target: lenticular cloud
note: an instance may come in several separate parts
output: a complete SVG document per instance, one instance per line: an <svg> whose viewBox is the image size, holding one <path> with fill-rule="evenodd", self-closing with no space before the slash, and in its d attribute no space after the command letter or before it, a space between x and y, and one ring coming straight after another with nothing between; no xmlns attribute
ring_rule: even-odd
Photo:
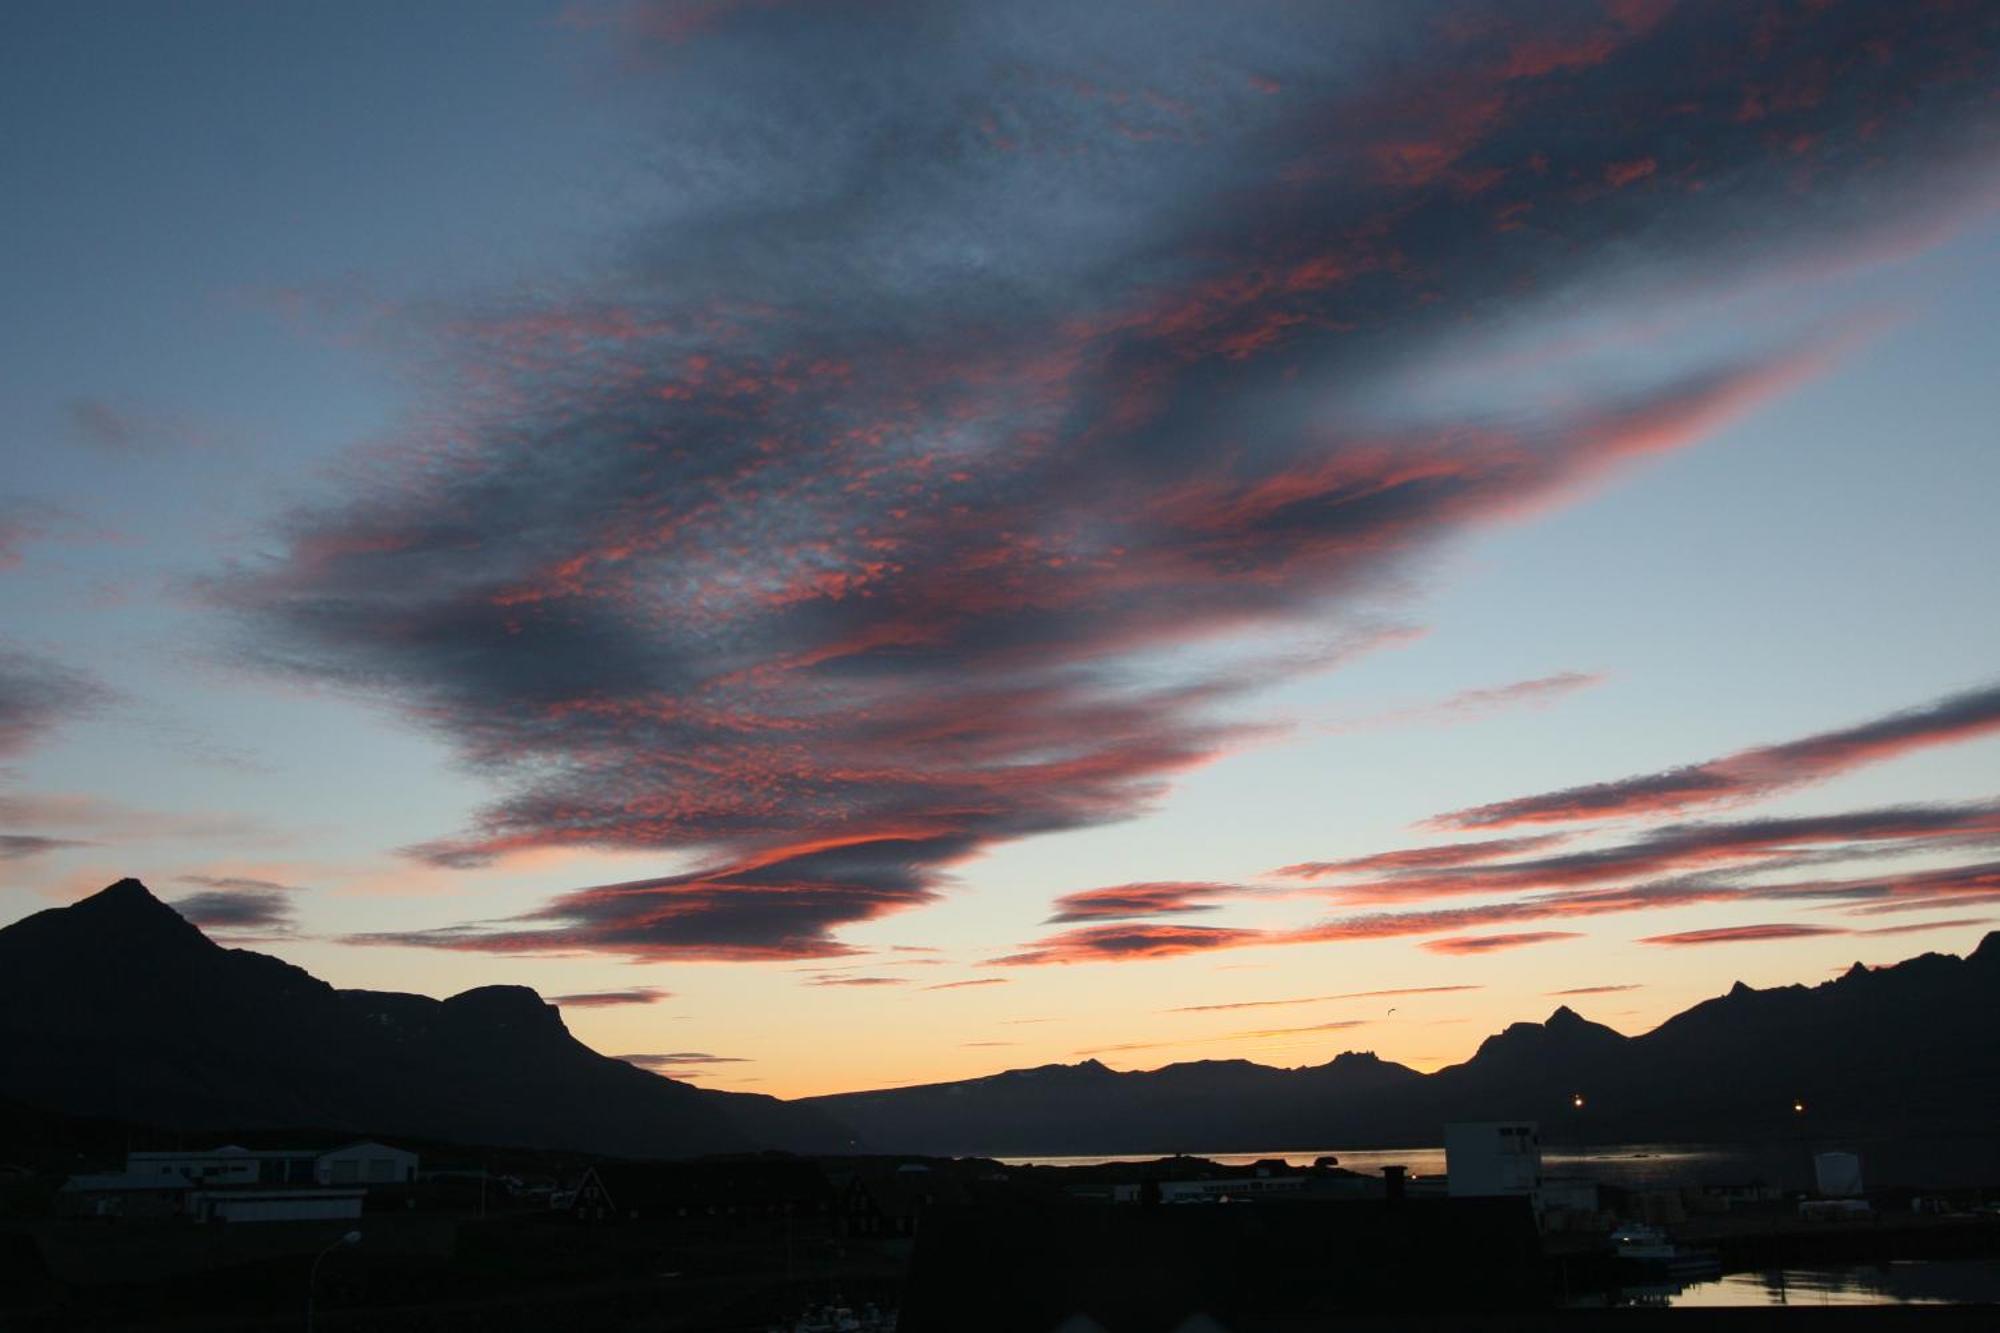
<svg viewBox="0 0 2000 1333"><path fill-rule="evenodd" d="M955 866L1000 842L1134 817L1180 773L1269 734L1229 704L1359 646L1410 561L1467 532L1564 502L1650 454L1681 447L1827 364L1832 344L1790 329L1704 330L1616 372L1578 367L1560 401L1505 389L1403 401L1381 386L1431 382L1474 331L1580 279L1617 274L1631 291L1668 290L1688 267L1737 274L1837 255L1964 188L1995 115L1971 69L1996 39L1975 14L1847 2L1764 16L1736 6L1259 7L926 5L926 23L799 5L781 22L720 6L700 25L623 32L664 89L659 169L676 184L672 209L634 220L614 271L535 299L469 300L408 330L431 338L433 410L283 528L281 554L213 581L258 665L391 699L501 784L479 819L412 850L437 865L474 867L528 848L611 848L676 854L661 876L574 889L519 919L363 938L449 948L724 959L837 957L842 927L932 902ZM1156 925L1092 937L1094 949L1130 955L1241 942L1240 934Z"/></svg>

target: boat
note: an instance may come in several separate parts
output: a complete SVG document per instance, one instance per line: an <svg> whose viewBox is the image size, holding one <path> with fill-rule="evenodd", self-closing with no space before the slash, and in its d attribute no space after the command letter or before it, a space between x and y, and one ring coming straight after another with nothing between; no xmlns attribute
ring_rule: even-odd
<svg viewBox="0 0 2000 1333"><path fill-rule="evenodd" d="M1611 1236L1611 1243L1618 1258L1625 1263L1654 1272L1663 1272L1676 1279L1720 1273L1720 1258L1714 1251L1680 1246L1657 1227L1637 1223L1620 1226Z"/></svg>
<svg viewBox="0 0 2000 1333"><path fill-rule="evenodd" d="M807 1310L788 1323L771 1326L770 1333L894 1333L897 1321L896 1311L881 1311L871 1304L858 1310L836 1303Z"/></svg>
<svg viewBox="0 0 2000 1333"><path fill-rule="evenodd" d="M1629 1224L1620 1227L1611 1235L1611 1242L1619 1258L1645 1261L1671 1258L1677 1247L1659 1228L1643 1224Z"/></svg>

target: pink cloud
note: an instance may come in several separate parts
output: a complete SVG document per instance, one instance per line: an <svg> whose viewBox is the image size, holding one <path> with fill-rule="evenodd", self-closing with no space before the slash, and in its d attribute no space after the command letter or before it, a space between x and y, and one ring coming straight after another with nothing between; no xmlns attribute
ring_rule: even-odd
<svg viewBox="0 0 2000 1333"><path fill-rule="evenodd" d="M590 1008L635 1005L650 1005L672 997L673 993L656 987L636 987L619 990L590 992L550 996L547 1002L566 1008Z"/></svg>
<svg viewBox="0 0 2000 1333"><path fill-rule="evenodd" d="M1849 934L1853 932L1839 928L1804 924L1775 923L1767 924L1699 929L1642 938L1639 943L1673 946L1699 946L1728 943L1772 941Z"/></svg>
<svg viewBox="0 0 2000 1333"><path fill-rule="evenodd" d="M1962 742L2000 732L2000 686L1987 686L1849 727L1778 744L1740 751L1721 758L1647 775L1513 799L1436 816L1430 823L1439 828L1478 829L1672 812L1699 805L1739 802L1827 779L1859 767L1892 759L1919 749Z"/></svg>
<svg viewBox="0 0 2000 1333"><path fill-rule="evenodd" d="M1576 932L1541 931L1477 936L1446 937L1424 941L1419 947L1432 952L1458 955L1483 953L1517 948L1566 939L1581 938Z"/></svg>
<svg viewBox="0 0 2000 1333"><path fill-rule="evenodd" d="M1056 900L1057 912L1048 919L1053 923L1154 916L1214 910L1218 904L1212 900L1238 895L1244 892L1241 886L1208 882L1146 882L1079 891L1064 895Z"/></svg>
<svg viewBox="0 0 2000 1333"><path fill-rule="evenodd" d="M1262 942L1270 937L1264 932L1229 928L1173 925L1162 923L1135 923L1127 925L1085 927L1042 939L1018 953L990 960L990 965L1032 965L1171 957Z"/></svg>
<svg viewBox="0 0 2000 1333"><path fill-rule="evenodd" d="M702 185L607 247L620 267L446 311L405 311L433 404L324 499L285 518L271 557L207 584L259 667L378 694L494 783L495 798L467 824L410 850L433 866L467 870L538 848L654 853L673 872L574 888L521 917L356 937L362 943L706 961L842 958L847 929L937 902L962 865L1008 843L1144 816L1189 772L1283 731L1284 720L1250 718L1257 692L1326 663L1193 668L1211 650L1358 619L1425 557L1469 533L1547 511L1664 452L1685 448L1829 365L1850 340L1690 342L1617 384L1580 374L1560 398L1352 411L1385 367L1434 368L1523 292L1558 291L1609 264L1734 273L1833 244L1880 211L1927 212L1941 188L1914 172L1984 125L1984 94L1940 79L1989 39L1967 14L1867 15L1824 5L1797 19L1813 40L1760 48L1744 39L1755 19L1724 6L1684 19L1712 58L1661 65L1670 32L1652 5L1416 21L1407 58L1312 64L1314 52L1343 52L1341 7L1290 6L1285 97L1256 95L1276 38L1225 19L1206 30L1227 52L1134 30L1107 49L1154 51L1184 78L1085 82L1070 33L1014 23L997 6L955 8L939 31L1020 51L1020 60L913 59L910 26L865 6L832 21L753 0L569 8L566 25L612 27L634 48L676 50L669 116L693 110ZM1268 933L1147 923L1067 933L1030 956L1153 956L1245 945ZM1905 42L1896 63L1814 100L1797 51L1843 50L1856 24ZM1910 163L1911 179L1837 177L1803 201L1772 177L1773 134L1814 136L1813 169L1856 174L1877 156ZM1574 688L1544 679L1460 704L1473 711ZM723 109L750 83L785 90L740 120ZM1731 114L1753 82L1776 123L1745 126ZM1050 197L1106 224L1046 230ZM1644 188L1603 188L1642 157L1658 173ZM1148 910L1208 905L1156 892Z"/></svg>
<svg viewBox="0 0 2000 1333"><path fill-rule="evenodd" d="M1416 723L1449 723L1471 721L1516 707L1543 707L1568 694L1599 685L1607 678L1601 673L1566 671L1500 686L1465 689L1433 704L1395 710L1355 721L1330 724L1332 731L1356 731Z"/></svg>
<svg viewBox="0 0 2000 1333"><path fill-rule="evenodd" d="M1249 1001L1177 1007L1166 1012L1180 1013L1225 1011L1319 1003L1346 999L1396 997L1474 991L1484 988L1480 985L1457 984L1432 986L1397 988L1282 999Z"/></svg>

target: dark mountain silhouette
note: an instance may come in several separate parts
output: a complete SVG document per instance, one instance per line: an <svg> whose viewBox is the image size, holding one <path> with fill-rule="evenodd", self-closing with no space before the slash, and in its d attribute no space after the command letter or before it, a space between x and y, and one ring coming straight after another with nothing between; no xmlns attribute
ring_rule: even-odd
<svg viewBox="0 0 2000 1333"><path fill-rule="evenodd" d="M558 1011L525 986L486 986L445 999L333 987L272 956L217 945L132 878L70 906L40 912L0 931L0 1096L65 1112L173 1127L313 1126L479 1143L577 1149L638 1156L665 1156L774 1147L825 1151L845 1146L849 1136L817 1111L768 1097L701 1090L598 1054L571 1037Z"/></svg>
<svg viewBox="0 0 2000 1333"><path fill-rule="evenodd" d="M1683 1012L1644 1036L1628 1037L1560 1007L1543 1023L1518 1023L1487 1039L1468 1062L1425 1075L1367 1054L1345 1054L1324 1065L1281 1070L1242 1061L1206 1061L1122 1074L1092 1061L1014 1071L974 1080L809 1099L884 1151L1007 1155L1255 1150L1343 1143L1436 1144L1446 1121L1531 1117L1570 1142L1759 1141L1800 1133L1893 1136L1988 1134L2000 1094L2000 931L1965 958L1930 953L1880 970L1857 967L1832 982L1759 991L1743 985Z"/></svg>
<svg viewBox="0 0 2000 1333"><path fill-rule="evenodd" d="M973 1080L789 1101L698 1089L595 1053L570 1036L557 1009L523 986L486 986L446 999L335 988L276 958L217 945L133 879L0 930L0 1097L72 1115L184 1128L309 1126L456 1141L659 1157L768 1147L987 1155L1255 1150L1328 1144L1434 1144L1450 1119L1536 1118L1567 1141L1753 1141L1798 1133L1894 1136L1986 1134L2000 1095L2000 932L1966 958L1931 954L1810 987L1735 988L1632 1038L1559 1007L1544 1023L1517 1023L1487 1039L1467 1062L1426 1075L1362 1052L1295 1070L1224 1059L1119 1073L1094 1060L1018 1070Z"/></svg>

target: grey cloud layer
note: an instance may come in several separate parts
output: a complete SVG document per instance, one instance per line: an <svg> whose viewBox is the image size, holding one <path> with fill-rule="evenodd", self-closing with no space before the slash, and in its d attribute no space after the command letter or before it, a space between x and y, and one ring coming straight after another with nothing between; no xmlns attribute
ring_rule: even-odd
<svg viewBox="0 0 2000 1333"><path fill-rule="evenodd" d="M1262 735L1217 710L1323 656L1168 669L1162 649L1238 645L1255 629L1341 639L1408 561L1469 528L1551 501L1641 455L1680 444L1818 365L1825 349L1724 338L1617 378L1581 375L1562 408L1500 397L1448 418L1376 399L1389 372L1423 366L1514 299L1609 272L1738 271L1821 253L1965 185L1966 162L1991 142L1993 106L1964 70L1996 46L1990 23L1855 3L1802 12L1631 3L1539 7L990 5L744 6L689 29L634 29L662 84L661 213L636 226L610 276L549 301L474 303L434 319L456 376L434 386L442 409L343 495L288 519L284 555L212 583L260 663L392 698L505 785L476 827L417 849L438 864L475 866L523 848L695 849L705 869L573 891L515 922L368 937L445 948L752 959L841 955L840 927L932 901L955 865L1001 841L1126 819L1149 808L1176 773Z"/></svg>
<svg viewBox="0 0 2000 1333"><path fill-rule="evenodd" d="M218 890L193 894L173 901L170 905L186 919L207 931L230 933L249 931L272 934L290 934L295 924L293 905L286 892L270 890Z"/></svg>
<svg viewBox="0 0 2000 1333"><path fill-rule="evenodd" d="M18 755L45 739L58 725L85 715L109 701L111 693L88 674L34 653L12 650L0 644L0 760Z"/></svg>
<svg viewBox="0 0 2000 1333"><path fill-rule="evenodd" d="M1048 936L992 963L1026 965L1133 960L1239 948L1426 936L1523 923L1541 923L1688 907L1787 903L1839 908L1856 915L1953 909L2000 901L2000 862L1989 861L1875 875L1799 875L1800 871L1888 856L1989 850L2000 842L2000 802L1944 806L1910 806L1818 816L1669 825L1622 844L1560 856L1464 865L1417 864L1386 876L1330 884L1320 891L1344 906L1381 905L1393 909L1351 913L1293 929L1208 927L1149 920L1083 926ZM1443 953L1475 953L1572 937L1565 931L1429 939L1422 947ZM1724 930L1715 941L1791 938L1800 934L1755 935ZM1458 908L1429 905L1441 897L1488 899ZM1379 874L1380 856L1345 862ZM1817 934L1852 933L1826 925ZM1708 943L1706 936L1669 942Z"/></svg>
<svg viewBox="0 0 2000 1333"><path fill-rule="evenodd" d="M1830 778L1842 772L1919 749L2000 733L2000 685L1991 685L1853 726L1656 773L1518 798L1438 816L1432 823L1440 827L1474 829L1652 814L1697 806L1740 801Z"/></svg>

